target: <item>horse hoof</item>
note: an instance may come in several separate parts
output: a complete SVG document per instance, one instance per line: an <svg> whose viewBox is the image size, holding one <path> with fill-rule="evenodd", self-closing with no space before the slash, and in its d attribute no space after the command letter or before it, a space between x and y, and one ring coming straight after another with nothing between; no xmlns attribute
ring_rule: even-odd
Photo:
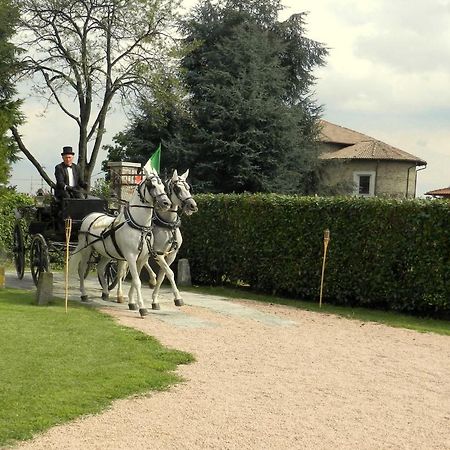
<svg viewBox="0 0 450 450"><path fill-rule="evenodd" d="M179 306L179 307L184 305L184 303L182 299L176 299L174 300L175 306Z"/></svg>
<svg viewBox="0 0 450 450"><path fill-rule="evenodd" d="M160 310L160 304L158 303L152 303L152 310Z"/></svg>
<svg viewBox="0 0 450 450"><path fill-rule="evenodd" d="M136 304L134 303L130 303L128 304L129 310L137 310L138 308Z"/></svg>
<svg viewBox="0 0 450 450"><path fill-rule="evenodd" d="M103 291L101 296L102 300L106 300L105 301L109 299L109 294L107 293L103 293Z"/></svg>
<svg viewBox="0 0 450 450"><path fill-rule="evenodd" d="M149 281L149 287L150 289L154 289L155 285L156 287L156 282L153 282Z"/></svg>
<svg viewBox="0 0 450 450"><path fill-rule="evenodd" d="M81 297L81 301L84 302L88 302L89 300L89 299L88 295L82 295Z"/></svg>
<svg viewBox="0 0 450 450"><path fill-rule="evenodd" d="M148 311L147 308L139 308L139 312L142 318L143 317L145 316L148 315Z"/></svg>
<svg viewBox="0 0 450 450"><path fill-rule="evenodd" d="M124 303L124 297L122 296L118 296L117 299L117 303Z"/></svg>

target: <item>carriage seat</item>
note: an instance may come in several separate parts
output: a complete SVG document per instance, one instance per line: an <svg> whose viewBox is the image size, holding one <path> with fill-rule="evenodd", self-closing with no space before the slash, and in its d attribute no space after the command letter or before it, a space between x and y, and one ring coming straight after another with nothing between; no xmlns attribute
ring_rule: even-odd
<svg viewBox="0 0 450 450"><path fill-rule="evenodd" d="M91 213L96 212L107 213L107 201L99 198L91 197L93 198L79 199L62 199L62 215L63 219L70 218L74 221L81 221L86 216Z"/></svg>

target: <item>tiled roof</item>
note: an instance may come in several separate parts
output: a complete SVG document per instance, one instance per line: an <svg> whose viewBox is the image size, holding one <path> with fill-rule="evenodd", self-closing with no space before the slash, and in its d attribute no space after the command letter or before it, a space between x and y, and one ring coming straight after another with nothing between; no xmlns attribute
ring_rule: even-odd
<svg viewBox="0 0 450 450"><path fill-rule="evenodd" d="M337 125L331 123L325 120L320 120L321 129L320 136L320 140L324 142L329 142L345 144L351 145L364 140L371 140L372 138L368 136L350 129Z"/></svg>
<svg viewBox="0 0 450 450"><path fill-rule="evenodd" d="M409 161L414 162L418 165L426 165L426 162L406 152L377 140L369 140L367 141L362 141L339 150L325 153L320 156L321 159L365 159L405 161Z"/></svg>
<svg viewBox="0 0 450 450"><path fill-rule="evenodd" d="M324 160L341 159L361 159L365 160L369 159L380 160L409 161L413 162L420 166L428 164L424 160L390 145L349 129L321 120L322 130L320 138L322 142L348 144L349 145L341 149L324 153L319 157Z"/></svg>
<svg viewBox="0 0 450 450"><path fill-rule="evenodd" d="M431 191L425 193L425 195L439 196L450 196L450 187L445 188L439 189L438 189Z"/></svg>

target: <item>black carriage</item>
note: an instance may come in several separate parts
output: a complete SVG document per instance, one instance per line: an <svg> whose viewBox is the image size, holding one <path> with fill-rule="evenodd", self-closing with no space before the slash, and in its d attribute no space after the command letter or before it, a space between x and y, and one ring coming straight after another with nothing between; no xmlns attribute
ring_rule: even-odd
<svg viewBox="0 0 450 450"><path fill-rule="evenodd" d="M62 263L65 254L67 242L66 235L66 219L71 218L71 232L69 240L69 247L71 251L75 248L78 238L78 234L83 218L92 212L113 213L106 200L92 197L80 199L57 199L53 197L36 195L36 205L23 207L16 211L16 220L13 237L13 249L15 265L18 278L23 279L27 259L29 263L33 280L36 286L41 273L50 270L51 263L58 261ZM106 268L105 274L110 290L116 285L117 263L112 261ZM90 269L97 263L95 254L88 265Z"/></svg>

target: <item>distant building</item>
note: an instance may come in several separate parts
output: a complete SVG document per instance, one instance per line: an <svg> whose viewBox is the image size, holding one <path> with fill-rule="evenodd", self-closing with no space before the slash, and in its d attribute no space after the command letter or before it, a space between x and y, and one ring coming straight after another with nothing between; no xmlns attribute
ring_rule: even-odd
<svg viewBox="0 0 450 450"><path fill-rule="evenodd" d="M425 195L429 195L436 198L443 198L450 199L450 187L446 187L448 188L435 189L437 190L430 191L425 193Z"/></svg>
<svg viewBox="0 0 450 450"><path fill-rule="evenodd" d="M426 161L404 151L368 136L350 129L321 120L322 129L320 138L322 150L320 159L327 162L324 168L324 179L329 186L347 186L350 194L360 196L381 196L397 198L414 198L416 194L417 171L426 168Z"/></svg>

